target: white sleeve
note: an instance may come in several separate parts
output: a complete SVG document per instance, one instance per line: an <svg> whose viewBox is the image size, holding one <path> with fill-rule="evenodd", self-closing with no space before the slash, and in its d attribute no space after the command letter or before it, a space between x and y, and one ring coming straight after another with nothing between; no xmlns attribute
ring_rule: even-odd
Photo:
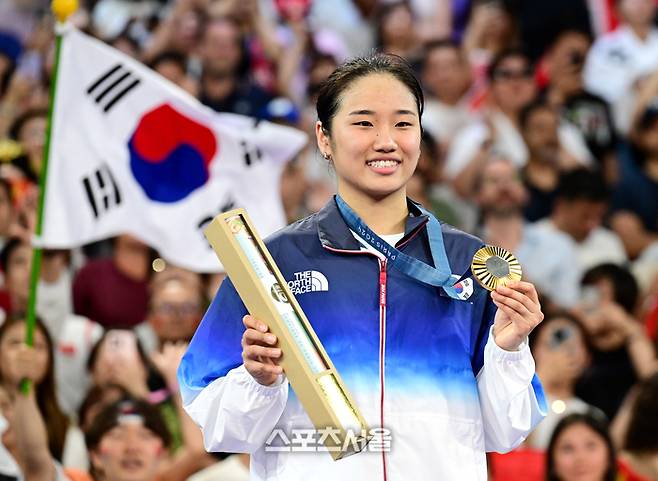
<svg viewBox="0 0 658 481"><path fill-rule="evenodd" d="M246 370L242 365L230 371L223 377L216 379L198 393L196 397L184 406L187 413L202 429L205 447L209 451L252 453L261 447L265 442L283 413L288 397L288 380L282 374L272 386L260 385Z"/></svg>
<svg viewBox="0 0 658 481"><path fill-rule="evenodd" d="M486 451L507 452L517 447L546 415L546 404L543 390L535 374L535 364L527 342L523 343L519 350L512 352L506 351L495 344L491 328L484 354L484 364L477 376L477 382L484 427Z"/></svg>

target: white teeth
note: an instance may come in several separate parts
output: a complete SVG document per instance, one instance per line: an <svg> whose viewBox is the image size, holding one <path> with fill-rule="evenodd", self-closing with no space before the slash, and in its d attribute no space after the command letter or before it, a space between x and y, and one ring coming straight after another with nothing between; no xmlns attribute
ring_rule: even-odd
<svg viewBox="0 0 658 481"><path fill-rule="evenodd" d="M383 168L390 167L394 166L398 164L398 162L394 160L375 160L373 161L369 161L367 164L374 167L379 168Z"/></svg>

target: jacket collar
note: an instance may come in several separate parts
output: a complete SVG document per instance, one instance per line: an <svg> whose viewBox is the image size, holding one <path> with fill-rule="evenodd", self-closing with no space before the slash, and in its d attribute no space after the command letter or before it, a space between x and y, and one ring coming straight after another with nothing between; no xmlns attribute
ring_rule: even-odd
<svg viewBox="0 0 658 481"><path fill-rule="evenodd" d="M318 213L318 233L321 244L325 247L342 250L356 251L360 251L360 245L354 237L339 210L334 197L332 197ZM409 215L406 220L405 229L405 234L398 244L400 244L412 236L427 223L428 217L422 213L415 201L407 198L407 202L409 211Z"/></svg>

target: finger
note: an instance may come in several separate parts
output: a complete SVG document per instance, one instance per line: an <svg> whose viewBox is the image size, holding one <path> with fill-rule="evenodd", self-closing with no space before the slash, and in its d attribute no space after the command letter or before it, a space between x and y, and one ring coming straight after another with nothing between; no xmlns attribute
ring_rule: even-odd
<svg viewBox="0 0 658 481"><path fill-rule="evenodd" d="M538 303L533 302L533 300L526 294L505 286L499 286L494 292L503 296L512 298L524 305L529 312L535 312L539 311L539 307Z"/></svg>
<svg viewBox="0 0 658 481"><path fill-rule="evenodd" d="M520 315L524 317L528 317L532 316L532 312L521 302L515 298L510 296L503 295L496 291L492 291L491 295L492 299L511 308ZM520 295L524 297L526 296Z"/></svg>
<svg viewBox="0 0 658 481"><path fill-rule="evenodd" d="M270 374L275 375L281 374L283 371L281 366L275 365L265 364L257 361L251 360L245 360L244 365L248 372L249 372L254 376L261 376Z"/></svg>
<svg viewBox="0 0 658 481"><path fill-rule="evenodd" d="M247 329L243 334L243 346L257 344L266 346L270 345L274 345L277 343L277 339L275 335L271 333L265 333L257 331L253 329Z"/></svg>
<svg viewBox="0 0 658 481"><path fill-rule="evenodd" d="M257 345L249 345L244 348L243 353L244 358L254 360L258 360L260 356L260 358L270 358L275 359L281 357L281 350L277 348L270 348Z"/></svg>
<svg viewBox="0 0 658 481"><path fill-rule="evenodd" d="M526 294L534 302L539 305L538 293L533 283L521 281L513 281L508 283L506 287L519 291Z"/></svg>
<svg viewBox="0 0 658 481"><path fill-rule="evenodd" d="M511 322L512 323L528 331L528 332L536 326L510 307L502 303L498 302L494 300L494 304L507 315Z"/></svg>
<svg viewBox="0 0 658 481"><path fill-rule="evenodd" d="M250 315L245 315L243 318L243 323L246 328L250 328L262 332L267 332L268 328L266 324L261 321Z"/></svg>

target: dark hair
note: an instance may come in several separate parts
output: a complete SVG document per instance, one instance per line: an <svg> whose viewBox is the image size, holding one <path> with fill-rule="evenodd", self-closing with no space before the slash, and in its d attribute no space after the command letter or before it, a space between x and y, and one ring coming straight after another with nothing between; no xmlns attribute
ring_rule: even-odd
<svg viewBox="0 0 658 481"><path fill-rule="evenodd" d="M611 282L613 289L614 302L618 304L629 313L634 312L636 306L639 298L639 289L637 281L631 272L627 269L618 265L610 263L605 263L593 267L586 271L581 281L581 285L591 285L603 280L607 280Z"/></svg>
<svg viewBox="0 0 658 481"><path fill-rule="evenodd" d="M429 41L425 43L423 49L422 64L422 68L425 69L430 56L434 50L438 50L445 49L454 50L460 58L460 60L463 60L463 53L461 48L459 44L448 38L442 39L434 39Z"/></svg>
<svg viewBox="0 0 658 481"><path fill-rule="evenodd" d="M591 353L591 346L589 336L582 323L576 316L565 310L557 310L549 314L548 314L542 322L534 328L529 337L529 346L532 352L535 349L541 332L547 328L553 320L560 319L565 319L575 326L580 333L581 337L587 348Z"/></svg>
<svg viewBox="0 0 658 481"><path fill-rule="evenodd" d="M19 247L24 245L28 245L25 241L17 237L11 237L6 243L0 252L0 267L5 274L7 273L7 269L10 259L12 255Z"/></svg>
<svg viewBox="0 0 658 481"><path fill-rule="evenodd" d="M545 100L540 99L536 99L531 101L522 108L519 114L519 124L522 131L526 128L530 118L533 113L540 110L547 110L553 113L557 118L557 114L554 108L549 105Z"/></svg>
<svg viewBox="0 0 658 481"><path fill-rule="evenodd" d="M85 439L88 450L92 451L97 448L105 434L118 425L122 416L131 415L136 415L141 417L143 421L143 426L147 428L162 440L164 446L168 448L171 442L171 436L163 419L158 408L142 400L132 398L128 398L116 402L104 407L102 411L98 414L90 429L85 433Z"/></svg>
<svg viewBox="0 0 658 481"><path fill-rule="evenodd" d="M187 69L187 59L185 55L179 52L171 50L167 50L156 55L148 64L151 69L156 70L160 64L170 62L175 64L179 67L185 72Z"/></svg>
<svg viewBox="0 0 658 481"><path fill-rule="evenodd" d="M119 393L119 400L121 400L129 398L129 393L125 388L117 384L108 384L110 385L101 386L95 385L90 388L78 409L77 416L79 426L84 429L88 422L94 420L87 419L90 411L93 407L99 404L106 404L105 397L108 392L115 391Z"/></svg>
<svg viewBox="0 0 658 481"><path fill-rule="evenodd" d="M38 408L46 426L49 451L56 460L61 461L66 437L70 422L66 415L61 410L58 403L55 387L54 362L54 349L52 339L46 327L38 317L35 324L35 332L40 330L46 341L48 352L48 361L45 375L41 382L35 385ZM0 343L10 328L18 324L25 323L24 318L9 318L0 327ZM0 370L0 383L5 383Z"/></svg>
<svg viewBox="0 0 658 481"><path fill-rule="evenodd" d="M379 53L364 57L354 58L340 65L327 79L319 89L316 109L319 121L321 122L326 135L331 135L331 123L339 107L341 94L356 80L374 74L387 74L391 75L404 84L414 96L418 110L419 122L424 108L424 96L419 82L415 76L411 67L403 58L396 55Z"/></svg>
<svg viewBox="0 0 658 481"><path fill-rule="evenodd" d="M512 48L510 49L506 49L498 53L493 59L487 71L487 75L489 82L493 82L496 73L501 64L509 58L520 57L526 61L531 68L532 64L530 58L520 49Z"/></svg>
<svg viewBox="0 0 658 481"><path fill-rule="evenodd" d="M49 112L45 109L39 108L34 108L26 111L15 119L11 125L9 131L9 137L17 141L21 131L27 122L33 119L38 118L47 118Z"/></svg>
<svg viewBox="0 0 658 481"><path fill-rule="evenodd" d="M658 411L658 374L655 374L639 383L637 397L634 401L630 420L624 442L624 449L635 452L642 452L655 453L658 449Z"/></svg>
<svg viewBox="0 0 658 481"><path fill-rule="evenodd" d="M546 453L546 481L562 481L555 471L555 449L558 439L565 430L572 426L580 424L585 425L602 438L606 445L608 452L608 465L604 477L604 481L615 481L616 477L616 457L614 447L608 431L608 426L606 421L593 413L575 413L565 417L558 423L553 432Z"/></svg>
<svg viewBox="0 0 658 481"><path fill-rule="evenodd" d="M610 195L610 191L601 173L593 172L585 168L578 168L561 174L558 184L556 194L556 199L567 200L585 200L593 202L608 202Z"/></svg>

